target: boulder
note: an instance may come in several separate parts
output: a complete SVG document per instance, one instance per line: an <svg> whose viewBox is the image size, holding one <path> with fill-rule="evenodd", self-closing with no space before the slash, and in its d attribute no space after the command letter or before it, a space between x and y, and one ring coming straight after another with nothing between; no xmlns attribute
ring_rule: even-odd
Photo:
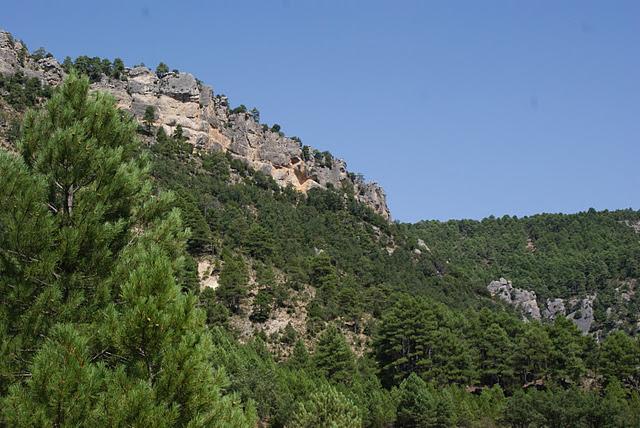
<svg viewBox="0 0 640 428"><path fill-rule="evenodd" d="M543 312L543 316L545 319L554 320L557 316L566 316L566 310L564 302L564 299L558 298L553 299L547 299L546 307Z"/></svg>
<svg viewBox="0 0 640 428"><path fill-rule="evenodd" d="M187 102L192 101L199 102L200 98L200 93L197 82L192 74L179 72L181 73L170 73L162 77L159 86L159 92L180 101Z"/></svg>
<svg viewBox="0 0 640 428"><path fill-rule="evenodd" d="M486 287L492 296L496 296L507 303L522 311L523 315L534 320L541 320L541 314L537 301L536 292L513 287L512 283L504 278L501 278L497 281L493 281Z"/></svg>
<svg viewBox="0 0 640 428"><path fill-rule="evenodd" d="M61 66L55 58L51 57L46 57L37 61L37 67L41 70L42 74L42 79L48 84L54 86L59 85L64 80L65 74Z"/></svg>
<svg viewBox="0 0 640 428"><path fill-rule="evenodd" d="M594 321L595 321L593 309L593 303L595 299L596 295L591 295L581 299L570 299L568 303L570 307L577 307L577 309L570 313L567 318L572 320L583 334L588 334Z"/></svg>

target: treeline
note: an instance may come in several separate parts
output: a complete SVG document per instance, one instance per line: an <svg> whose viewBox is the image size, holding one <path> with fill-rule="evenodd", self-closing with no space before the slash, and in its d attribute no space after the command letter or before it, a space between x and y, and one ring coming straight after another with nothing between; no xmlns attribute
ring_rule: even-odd
<svg viewBox="0 0 640 428"><path fill-rule="evenodd" d="M125 66L123 60L120 58L116 58L112 61L106 58L95 57L91 57L84 55L82 55L73 60L68 56L63 60L62 67L66 73L71 73L73 69L79 74L87 76L92 83L100 81L103 75L109 77L116 79L120 79L124 76Z"/></svg>

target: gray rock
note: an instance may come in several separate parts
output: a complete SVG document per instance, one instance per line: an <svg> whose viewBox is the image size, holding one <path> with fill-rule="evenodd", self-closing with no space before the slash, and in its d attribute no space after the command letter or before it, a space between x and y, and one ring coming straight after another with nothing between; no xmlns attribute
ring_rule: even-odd
<svg viewBox="0 0 640 428"><path fill-rule="evenodd" d="M532 291L525 290L517 288L514 288L512 294L512 300L514 305L522 310L524 314L530 317L535 320L541 320L541 315L539 307L537 303L536 293Z"/></svg>
<svg viewBox="0 0 640 428"><path fill-rule="evenodd" d="M159 92L162 94L166 95L183 102L195 101L199 101L200 97L200 93L197 82L193 75L180 72L182 73L171 73L164 76L160 79Z"/></svg>
<svg viewBox="0 0 640 428"><path fill-rule="evenodd" d="M195 144L196 148L201 149L202 149L206 148L209 144L209 138L208 136L203 134L199 134L196 138L196 142Z"/></svg>
<svg viewBox="0 0 640 428"><path fill-rule="evenodd" d="M15 40L13 38L10 33L0 30L0 74L7 74L11 75L14 74L21 69L21 67L18 56L18 53L22 47L22 44Z"/></svg>
<svg viewBox="0 0 640 428"><path fill-rule="evenodd" d="M232 138L231 143L229 146L229 149L231 152L246 158L249 154L250 148L246 137L241 135L237 137Z"/></svg>
<svg viewBox="0 0 640 428"><path fill-rule="evenodd" d="M266 132L266 138L261 146L259 147L258 154L259 159L270 163L277 167L289 166L292 162L292 158L300 158L300 149L298 145L295 141L281 137L277 134L270 132Z"/></svg>
<svg viewBox="0 0 640 428"><path fill-rule="evenodd" d="M513 287L511 281L507 281L504 277L497 281L493 281L486 287L492 296L496 296L507 303L521 310L524 315L535 320L540 320L541 316L539 307L537 301L536 292Z"/></svg>
<svg viewBox="0 0 640 428"><path fill-rule="evenodd" d="M158 92L159 80L155 73L146 67L142 66L138 66L129 70L128 75L127 88L130 93L135 94L157 94Z"/></svg>
<svg viewBox="0 0 640 428"><path fill-rule="evenodd" d="M417 241L417 245L425 250L429 252L431 252L430 248L429 248L423 240L419 238Z"/></svg>
<svg viewBox="0 0 640 428"><path fill-rule="evenodd" d="M14 39L10 33L0 30L0 74L8 75L12 75L18 72L22 72L29 77L34 77L49 85L56 85L62 82L64 75L62 68L55 58L51 57L42 58L36 62L30 57L28 52L24 46L20 41Z"/></svg>
<svg viewBox="0 0 640 428"><path fill-rule="evenodd" d="M554 299L547 299L546 306L543 312L543 317L546 319L553 320L559 316L566 316L566 310L564 300L560 298L556 298Z"/></svg>
<svg viewBox="0 0 640 428"><path fill-rule="evenodd" d="M589 333L594 322L593 305L596 296L587 296L581 299L575 298L566 301L560 298L551 299L547 299L546 306L542 312L542 316L537 302L536 293L531 291L513 287L512 282L500 277L500 280L493 281L486 287L492 297L496 297L513 306L521 310L526 317L537 320L543 318L551 321L560 316L565 316L573 321L581 332L585 334ZM570 313L566 315L568 308L572 308Z"/></svg>
<svg viewBox="0 0 640 428"><path fill-rule="evenodd" d="M391 220L390 212L387 205L385 191L376 183L366 183L359 186L359 190L356 194L357 199L361 202L370 207L377 213L387 220Z"/></svg>
<svg viewBox="0 0 640 428"><path fill-rule="evenodd" d="M213 100L213 89L210 87L206 85L201 85L199 98L199 102L201 107L207 107L212 104Z"/></svg>
<svg viewBox="0 0 640 428"><path fill-rule="evenodd" d="M64 80L65 74L61 66L55 58L51 57L46 57L38 60L37 64L42 72L42 76L44 81L48 84L54 86L60 84Z"/></svg>
<svg viewBox="0 0 640 428"><path fill-rule="evenodd" d="M567 318L572 320L583 334L588 334L595 319L593 311L593 303L595 299L595 294L582 299L570 299L568 303L570 307L578 306L578 309L568 315Z"/></svg>

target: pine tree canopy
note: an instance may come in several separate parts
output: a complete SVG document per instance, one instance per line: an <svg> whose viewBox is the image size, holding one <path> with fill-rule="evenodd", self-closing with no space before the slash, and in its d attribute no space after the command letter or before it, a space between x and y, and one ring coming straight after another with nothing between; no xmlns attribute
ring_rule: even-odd
<svg viewBox="0 0 640 428"><path fill-rule="evenodd" d="M223 371L214 369L210 362L212 342L205 324L205 313L196 307L196 296L183 293L180 281L185 263L186 234L178 209L171 209L172 195L153 191L146 160L141 155L133 121L116 108L114 98L101 93L89 93L89 80L71 74L42 110L27 113L19 146L22 159L1 154L0 167L7 184L0 192L1 274L2 300L0 377L2 420L10 426L204 426L251 427L255 416L249 407L246 411L236 396L223 394L227 381Z"/></svg>

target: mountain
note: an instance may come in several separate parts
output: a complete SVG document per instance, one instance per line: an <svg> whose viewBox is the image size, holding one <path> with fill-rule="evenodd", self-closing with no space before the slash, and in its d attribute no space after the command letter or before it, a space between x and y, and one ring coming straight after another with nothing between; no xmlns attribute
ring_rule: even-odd
<svg viewBox="0 0 640 428"><path fill-rule="evenodd" d="M0 139L7 152L0 152L0 171L4 185L0 191L0 425L39 425L294 426L635 426L639 420L640 350L636 285L640 272L639 212L629 210L463 220L392 223L382 189L347 171L345 163L284 136L277 126L260 125L258 111L236 107L189 74L160 67L154 72L143 66L127 68L122 62L83 56L60 63L42 49L31 52L5 31L0 36Z"/></svg>
<svg viewBox="0 0 640 428"><path fill-rule="evenodd" d="M302 192L317 188L352 186L358 199L388 220L390 215L383 189L375 183L366 183L361 176L348 171L345 160L334 158L331 154L303 145L300 139L286 137L277 125L272 127L259 123L259 112L255 109L249 111L243 106L231 110L226 96L214 94L212 88L205 85L189 73L174 71L155 73L142 65L131 68L125 68L115 77L100 73L92 79L92 89L109 92L117 98L119 107L129 111L141 122L148 107L154 109L154 124L162 127L170 135L179 124L186 139L198 150L207 151L216 150L230 153L234 158L241 159L253 168L272 176L281 187L289 185ZM48 56L35 60L28 55L24 60L24 46L8 33L0 30L0 73L11 75L20 72L29 77L35 77L50 85L59 84L66 74L62 66L52 57Z"/></svg>

